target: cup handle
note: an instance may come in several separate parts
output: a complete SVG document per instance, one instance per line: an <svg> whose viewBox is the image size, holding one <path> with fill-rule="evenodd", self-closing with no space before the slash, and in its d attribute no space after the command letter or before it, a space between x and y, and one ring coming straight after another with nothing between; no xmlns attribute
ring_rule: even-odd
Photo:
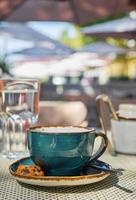
<svg viewBox="0 0 136 200"><path fill-rule="evenodd" d="M106 135L102 132L95 132L95 137L96 135L95 139L98 137L102 137L102 141L100 146L96 153L95 153L92 155L90 160L88 161L90 162L94 160L94 159L98 159L105 151L107 147L108 143L108 139Z"/></svg>

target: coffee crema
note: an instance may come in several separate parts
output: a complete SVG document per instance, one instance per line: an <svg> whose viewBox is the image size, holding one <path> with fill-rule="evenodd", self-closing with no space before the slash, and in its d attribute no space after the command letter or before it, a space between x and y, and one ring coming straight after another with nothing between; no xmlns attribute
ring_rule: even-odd
<svg viewBox="0 0 136 200"><path fill-rule="evenodd" d="M40 126L42 127L38 127L30 128L30 131L34 132L43 133L79 133L90 132L94 130L94 129L85 128L81 127L70 127L72 126L66 127L58 127L60 126L56 127L48 127Z"/></svg>

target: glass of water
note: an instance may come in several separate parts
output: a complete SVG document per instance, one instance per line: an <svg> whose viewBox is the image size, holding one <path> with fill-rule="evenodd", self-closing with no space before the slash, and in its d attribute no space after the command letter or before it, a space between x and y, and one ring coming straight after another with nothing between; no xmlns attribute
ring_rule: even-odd
<svg viewBox="0 0 136 200"><path fill-rule="evenodd" d="M0 80L0 117L1 135L1 139L2 143L1 147L1 151L3 155L4 156L11 159L23 156L27 151L27 142L26 131L29 127L37 122L39 111L39 82L36 80L31 80L21 79L19 80Z"/></svg>

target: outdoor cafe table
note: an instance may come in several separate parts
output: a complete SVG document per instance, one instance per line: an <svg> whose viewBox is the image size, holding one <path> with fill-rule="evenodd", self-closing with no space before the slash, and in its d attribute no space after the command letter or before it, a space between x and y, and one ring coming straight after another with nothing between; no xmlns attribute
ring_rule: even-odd
<svg viewBox="0 0 136 200"><path fill-rule="evenodd" d="M13 160L8 160L0 156L0 200L45 200L83 200L135 200L136 198L136 156L121 155L119 154L115 157L111 156L107 151L100 159L110 164L116 168L124 168L125 170L121 176L119 176L112 174L107 178L99 183L95 183L87 185L70 187L62 187L58 188L56 187L52 188L46 187L41 187L23 184L19 184L9 173L8 168L9 164L13 162Z"/></svg>

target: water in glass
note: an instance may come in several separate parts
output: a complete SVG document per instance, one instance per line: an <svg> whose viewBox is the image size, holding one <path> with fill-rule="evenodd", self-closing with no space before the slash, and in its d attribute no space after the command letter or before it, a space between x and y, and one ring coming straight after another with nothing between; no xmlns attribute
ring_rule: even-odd
<svg viewBox="0 0 136 200"><path fill-rule="evenodd" d="M20 154L21 152L25 152L27 149L27 144L26 129L28 128L37 121L39 110L38 104L39 100L39 88L35 86L35 82L23 81L12 81L14 82L9 82L1 91L1 121L2 135L3 145L2 149L3 155L6 155L6 157L13 158Z"/></svg>

